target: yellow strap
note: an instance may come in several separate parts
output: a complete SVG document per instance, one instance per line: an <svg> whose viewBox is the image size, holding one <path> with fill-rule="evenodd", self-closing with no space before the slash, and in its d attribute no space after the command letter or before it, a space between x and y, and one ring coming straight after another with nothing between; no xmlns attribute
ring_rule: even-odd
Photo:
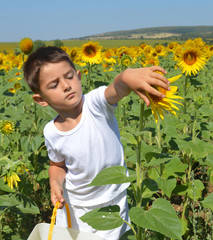
<svg viewBox="0 0 213 240"><path fill-rule="evenodd" d="M59 208L60 202L58 201L55 205L54 210L53 208L53 213L51 218L51 222L48 235L48 240L52 240L52 235L55 222L56 215L57 213L57 209ZM67 203L65 204L67 215L68 228L71 228L71 219L69 207Z"/></svg>
<svg viewBox="0 0 213 240"><path fill-rule="evenodd" d="M65 206L67 214L67 216L68 228L72 228L71 221L70 210L68 205L66 202Z"/></svg>

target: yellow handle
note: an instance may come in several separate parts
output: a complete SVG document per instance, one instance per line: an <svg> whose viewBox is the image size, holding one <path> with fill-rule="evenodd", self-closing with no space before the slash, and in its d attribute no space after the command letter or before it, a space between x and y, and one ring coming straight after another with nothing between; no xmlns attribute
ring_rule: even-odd
<svg viewBox="0 0 213 240"><path fill-rule="evenodd" d="M48 240L51 240L52 239L52 235L55 222L56 215L57 213L57 209L59 208L60 202L58 201L55 205L54 210L53 208L53 213L51 218L51 222L48 235ZM69 228L73 227L71 225L71 219L69 207L67 203L66 202L65 206L67 214L68 229Z"/></svg>

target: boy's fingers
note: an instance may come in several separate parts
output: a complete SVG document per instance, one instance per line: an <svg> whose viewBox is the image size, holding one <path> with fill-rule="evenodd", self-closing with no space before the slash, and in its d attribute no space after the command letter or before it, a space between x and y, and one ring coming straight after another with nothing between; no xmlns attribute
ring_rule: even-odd
<svg viewBox="0 0 213 240"><path fill-rule="evenodd" d="M168 73L167 72L166 70L159 66L153 66L149 68L153 71L160 71L164 74Z"/></svg>
<svg viewBox="0 0 213 240"><path fill-rule="evenodd" d="M170 83L167 78L159 73L155 72L153 72L151 76L152 78L157 79L167 84L171 84Z"/></svg>
<svg viewBox="0 0 213 240"><path fill-rule="evenodd" d="M153 85L164 88L166 90L170 90L170 86L166 83L159 80L156 80L154 84L151 85Z"/></svg>
<svg viewBox="0 0 213 240"><path fill-rule="evenodd" d="M60 203L59 208L63 208L66 202L64 198L60 200Z"/></svg>
<svg viewBox="0 0 213 240"><path fill-rule="evenodd" d="M144 101L147 107L150 105L150 102L147 96L146 97L146 93L145 95L142 91L142 93L138 91L134 92Z"/></svg>
<svg viewBox="0 0 213 240"><path fill-rule="evenodd" d="M161 98L164 98L166 96L164 94L160 92L156 89L149 85L147 85L146 88L144 88L145 91L150 94Z"/></svg>

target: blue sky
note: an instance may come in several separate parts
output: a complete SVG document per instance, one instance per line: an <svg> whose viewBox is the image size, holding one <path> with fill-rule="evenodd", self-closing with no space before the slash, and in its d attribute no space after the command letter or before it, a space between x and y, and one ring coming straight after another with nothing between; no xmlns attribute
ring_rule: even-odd
<svg viewBox="0 0 213 240"><path fill-rule="evenodd" d="M1 0L1 6L0 21L1 25L0 30L0 42L16 42L25 37L29 37L33 40L46 40L65 39L85 36L113 31L164 26L195 26L204 25L213 26L213 0L180 0L176 1L172 0L108 0L61 0L35 0L37 1L21 0L17 1L13 0Z"/></svg>

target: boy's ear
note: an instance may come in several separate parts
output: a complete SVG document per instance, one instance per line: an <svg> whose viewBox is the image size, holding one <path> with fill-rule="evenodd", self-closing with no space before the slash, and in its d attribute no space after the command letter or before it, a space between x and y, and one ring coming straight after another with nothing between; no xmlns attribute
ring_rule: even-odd
<svg viewBox="0 0 213 240"><path fill-rule="evenodd" d="M81 81L81 73L78 69L77 74L77 75L80 81Z"/></svg>
<svg viewBox="0 0 213 240"><path fill-rule="evenodd" d="M43 98L40 94L34 94L33 97L32 97L35 102L40 105L44 107L45 107L49 105Z"/></svg>

